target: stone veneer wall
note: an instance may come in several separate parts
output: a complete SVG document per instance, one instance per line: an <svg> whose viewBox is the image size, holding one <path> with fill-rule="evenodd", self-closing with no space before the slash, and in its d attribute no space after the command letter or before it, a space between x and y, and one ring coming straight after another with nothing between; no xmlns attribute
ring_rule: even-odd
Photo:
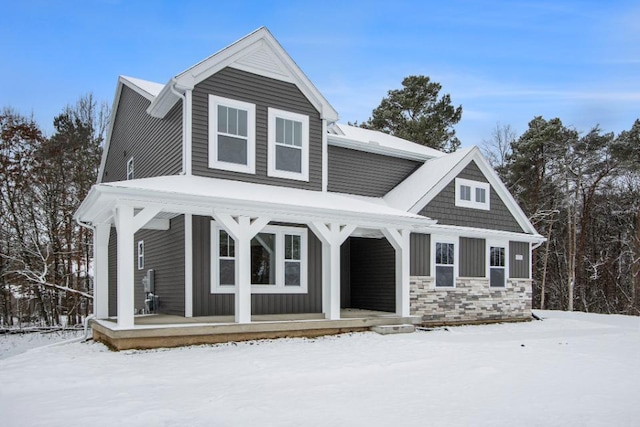
<svg viewBox="0 0 640 427"><path fill-rule="evenodd" d="M532 304L532 285L530 279L509 279L507 288L489 288L488 278L456 278L456 288L440 289L434 289L434 277L428 276L412 276L410 280L410 307L412 315L421 315L424 323L429 324L447 324L471 322L530 319Z"/></svg>

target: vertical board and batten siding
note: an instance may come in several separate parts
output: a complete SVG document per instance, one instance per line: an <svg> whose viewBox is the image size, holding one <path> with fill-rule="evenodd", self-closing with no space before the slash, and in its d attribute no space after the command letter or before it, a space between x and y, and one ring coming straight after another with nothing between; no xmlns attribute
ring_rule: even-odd
<svg viewBox="0 0 640 427"><path fill-rule="evenodd" d="M389 242L385 239L352 238L350 239L350 255L351 275L350 279L351 297L351 307L354 308L394 312L395 308L395 251Z"/></svg>
<svg viewBox="0 0 640 427"><path fill-rule="evenodd" d="M509 241L509 278L530 278L529 274L530 266L529 267L530 259L530 244L526 242ZM515 259L516 255L522 255L523 260L519 261Z"/></svg>
<svg viewBox="0 0 640 427"><path fill-rule="evenodd" d="M193 216L193 316L223 315L234 315L234 294L211 294L211 217ZM309 229L308 234L308 292L304 294L252 294L252 314L318 313L322 312L322 246L320 241Z"/></svg>
<svg viewBox="0 0 640 427"><path fill-rule="evenodd" d="M232 68L225 68L194 87L193 94L192 171L194 175L256 183L284 186L318 191L322 189L322 123L319 113L297 87L293 84L273 79ZM209 118L208 103L209 94L255 104L256 108L256 167L255 174L244 173L208 168L208 122ZM309 116L309 182L271 177L267 176L267 155L268 107L275 108Z"/></svg>
<svg viewBox="0 0 640 427"><path fill-rule="evenodd" d="M145 308L145 296L142 279L150 268L154 270L155 293L159 298L159 307L157 312L165 314L184 315L184 267L185 263L184 252L184 217L180 216L170 220L170 230L139 230L134 237L134 309L139 312ZM109 244L109 316L117 316L117 232L112 227ZM137 253L137 244L139 240L144 240L145 260L144 269L138 270Z"/></svg>
<svg viewBox="0 0 640 427"><path fill-rule="evenodd" d="M134 178L143 178L179 174L182 169L182 101L178 102L163 119L154 118L145 112L151 102L123 84L115 115L113 127L103 174L102 182L109 182L126 180L126 169L128 160L133 156L134 162Z"/></svg>
<svg viewBox="0 0 640 427"><path fill-rule="evenodd" d="M459 242L459 277L486 277L486 243L485 239L460 237Z"/></svg>
<svg viewBox="0 0 640 427"><path fill-rule="evenodd" d="M387 156L339 147L328 146L328 191L375 197L382 197L415 171L422 163L417 161Z"/></svg>
<svg viewBox="0 0 640 427"><path fill-rule="evenodd" d="M430 235L427 234L411 233L410 240L410 276L430 276Z"/></svg>
<svg viewBox="0 0 640 427"><path fill-rule="evenodd" d="M493 188L490 189L490 211L455 206L455 180L453 180L418 213L437 220L439 224L500 230L522 233L523 230ZM488 182L479 167L473 161L457 176L461 178L483 182Z"/></svg>

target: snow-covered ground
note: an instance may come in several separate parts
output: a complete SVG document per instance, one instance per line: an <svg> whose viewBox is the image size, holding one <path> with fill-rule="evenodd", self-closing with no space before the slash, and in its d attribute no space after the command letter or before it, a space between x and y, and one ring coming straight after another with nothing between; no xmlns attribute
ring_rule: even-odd
<svg viewBox="0 0 640 427"><path fill-rule="evenodd" d="M80 338L84 336L84 331L80 330L74 330L70 329L68 330L57 331L42 333L28 333L4 335L0 335L0 359L11 357L24 352L30 349L41 347L75 339Z"/></svg>
<svg viewBox="0 0 640 427"><path fill-rule="evenodd" d="M9 426L395 426L640 426L640 318L546 311L540 313L546 320L527 323L460 327L411 334L382 336L370 332L315 339L291 339L144 351L110 352L102 344L78 342L29 350L25 353L0 360L0 426Z"/></svg>

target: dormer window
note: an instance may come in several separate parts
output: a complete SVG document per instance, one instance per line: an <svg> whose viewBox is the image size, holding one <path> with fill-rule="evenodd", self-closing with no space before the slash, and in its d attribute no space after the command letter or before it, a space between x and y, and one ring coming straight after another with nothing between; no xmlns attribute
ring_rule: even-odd
<svg viewBox="0 0 640 427"><path fill-rule="evenodd" d="M269 108L268 113L268 176L305 181L309 181L309 117L305 115Z"/></svg>
<svg viewBox="0 0 640 427"><path fill-rule="evenodd" d="M209 167L219 169L248 173L255 173L255 105L253 104L216 96L209 94Z"/></svg>
<svg viewBox="0 0 640 427"><path fill-rule="evenodd" d="M475 209L490 210L489 196L490 192L490 183L475 181L459 178L455 178L455 206Z"/></svg>
<svg viewBox="0 0 640 427"><path fill-rule="evenodd" d="M126 178L127 180L131 180L134 179L134 160L132 156L127 162L126 171Z"/></svg>

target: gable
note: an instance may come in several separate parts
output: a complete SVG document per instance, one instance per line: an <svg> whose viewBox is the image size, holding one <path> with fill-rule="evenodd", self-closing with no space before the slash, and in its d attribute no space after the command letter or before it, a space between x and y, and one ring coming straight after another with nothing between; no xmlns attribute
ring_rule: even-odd
<svg viewBox="0 0 640 427"><path fill-rule="evenodd" d="M338 115L336 111L318 90L266 28L262 27L172 78L153 101L149 107L148 113L155 117L163 117L181 97L176 92L192 89L198 84L204 81L224 68L234 68L273 79L294 84L320 114L321 118L331 123L337 121Z"/></svg>
<svg viewBox="0 0 640 427"><path fill-rule="evenodd" d="M461 172L452 179L448 183L442 190L419 211L419 214L438 220L438 224L498 230L522 233L523 229L497 192L493 185L490 186L490 210L482 210L455 206L455 177L480 182L490 182L480 169L475 161L471 161Z"/></svg>

